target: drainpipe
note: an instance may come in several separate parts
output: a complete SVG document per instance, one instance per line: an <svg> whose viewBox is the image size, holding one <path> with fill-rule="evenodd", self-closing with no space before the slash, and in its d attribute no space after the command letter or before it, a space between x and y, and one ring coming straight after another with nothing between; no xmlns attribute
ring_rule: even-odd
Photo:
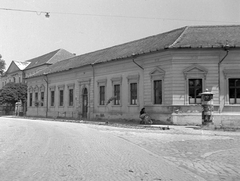
<svg viewBox="0 0 240 181"><path fill-rule="evenodd" d="M224 47L223 45L224 51L226 51L226 53L223 58L219 61L218 66L218 81L219 95L219 113L221 113L223 108L223 105L221 105L221 85L220 76L220 72L221 64L228 55L229 51L229 47L230 47L227 43Z"/></svg>
<svg viewBox="0 0 240 181"><path fill-rule="evenodd" d="M134 64L135 64L142 69L143 72L144 70L144 68L137 63L136 63L134 59L138 56L137 55L133 53L132 56L132 60ZM144 81L142 87L143 93L144 96ZM144 97L142 101L143 101L143 106L142 107L146 106L145 105L144 101ZM142 75L144 76L144 71ZM144 78L142 79L144 80ZM139 100L139 102L140 102L140 101ZM139 105L140 105L140 104L139 103Z"/></svg>
<svg viewBox="0 0 240 181"><path fill-rule="evenodd" d="M145 69L134 61L136 60L133 60L138 56L133 53L132 56L132 61L139 67L143 70Z"/></svg>
<svg viewBox="0 0 240 181"><path fill-rule="evenodd" d="M49 84L47 74L44 73L44 75L46 78L47 79L44 78L45 81L47 85L47 90L46 103L46 119L48 116L48 86Z"/></svg>

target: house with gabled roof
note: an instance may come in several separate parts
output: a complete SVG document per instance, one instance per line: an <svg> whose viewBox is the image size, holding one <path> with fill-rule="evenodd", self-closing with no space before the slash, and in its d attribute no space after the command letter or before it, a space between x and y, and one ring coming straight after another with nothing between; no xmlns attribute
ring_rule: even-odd
<svg viewBox="0 0 240 181"><path fill-rule="evenodd" d="M23 82L24 74L23 70L31 63L29 62L24 62L16 61L12 61L6 72L1 76L1 81L2 83L0 84L1 86L1 88L7 84L9 82L14 82L18 83Z"/></svg>
<svg viewBox="0 0 240 181"><path fill-rule="evenodd" d="M57 62L64 60L68 58L71 58L75 56L74 54L67 51L63 49L59 49L57 50L56 50L38 57L28 60L24 61L26 62L30 62L30 64L24 69L26 76L27 77L36 73L40 71Z"/></svg>
<svg viewBox="0 0 240 181"><path fill-rule="evenodd" d="M219 126L222 125L233 125L240 128L240 123L237 118L240 114L240 41L240 25L228 25L224 26L189 26L119 45L67 59L56 63L41 71L27 78L28 88L28 116L60 117L80 119L101 119L105 120L118 119L133 119L138 120L140 109L145 107L147 111L154 120L161 120L170 121L175 124L202 124L202 111L200 93L207 89L214 93L213 99L214 105L214 123ZM42 100L43 104L39 107L35 107L33 103L36 100ZM36 109L38 109L38 115L36 115Z"/></svg>
<svg viewBox="0 0 240 181"><path fill-rule="evenodd" d="M23 82L26 76L32 75L39 71L44 69L53 64L64 59L74 57L75 55L63 49L59 49L43 55L23 62L17 61L12 61L6 72L2 75L1 80L1 88L9 82L14 82L18 83Z"/></svg>

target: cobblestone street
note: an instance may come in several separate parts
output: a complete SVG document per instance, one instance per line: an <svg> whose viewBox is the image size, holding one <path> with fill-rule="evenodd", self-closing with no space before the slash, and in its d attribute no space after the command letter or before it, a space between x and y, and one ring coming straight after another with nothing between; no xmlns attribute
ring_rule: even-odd
<svg viewBox="0 0 240 181"><path fill-rule="evenodd" d="M189 170L207 180L212 181L226 180L229 181L233 180L235 181L240 180L240 132L230 132L203 130L194 130L193 128L189 128L174 126L170 126L171 130L136 130L126 133L125 130L111 130L116 135L158 155L182 168Z"/></svg>
<svg viewBox="0 0 240 181"><path fill-rule="evenodd" d="M31 120L12 118L0 118L0 181L6 181L59 180L151 180L193 181L195 180L204 181L217 181L221 180L230 181L235 181L240 180L240 132L230 132L203 130L177 126L170 126L170 130L163 130L158 128L124 127L116 127L109 125L88 124L80 123L71 123L52 121Z"/></svg>

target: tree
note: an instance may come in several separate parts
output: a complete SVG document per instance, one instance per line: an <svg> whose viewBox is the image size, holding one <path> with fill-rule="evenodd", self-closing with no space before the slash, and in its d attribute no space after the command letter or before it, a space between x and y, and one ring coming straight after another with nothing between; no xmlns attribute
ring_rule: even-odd
<svg viewBox="0 0 240 181"><path fill-rule="evenodd" d="M22 101L22 103L26 102L27 98L27 85L23 83L16 83L10 82L4 86L0 92L0 103L3 104L11 104L12 106L16 105L14 104L20 100Z"/></svg>
<svg viewBox="0 0 240 181"><path fill-rule="evenodd" d="M6 64L4 60L3 61L2 57L0 53L0 74L1 76L4 72Z"/></svg>

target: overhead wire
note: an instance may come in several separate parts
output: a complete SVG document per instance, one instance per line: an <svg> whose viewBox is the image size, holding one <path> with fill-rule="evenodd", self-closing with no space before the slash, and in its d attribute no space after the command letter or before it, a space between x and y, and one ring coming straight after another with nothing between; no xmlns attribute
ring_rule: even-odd
<svg viewBox="0 0 240 181"><path fill-rule="evenodd" d="M36 13L38 15L40 15L42 13L50 13L46 11L42 11L30 10L18 9L4 8L0 8L0 10L13 11L25 12Z"/></svg>
<svg viewBox="0 0 240 181"><path fill-rule="evenodd" d="M48 17L50 16L50 14L70 15L83 16L103 17L114 18L122 18L139 19L144 19L155 20L172 21L183 21L200 22L211 22L228 23L240 23L240 22L233 22L225 21L207 20L202 20L190 19L172 18L153 17L139 16L134 16L116 15L98 14L91 14L79 13L63 12L45 11L40 11L34 10L20 9L4 8L0 8L0 10L13 11L26 12L30 12L35 13L38 15L45 13L45 16Z"/></svg>

